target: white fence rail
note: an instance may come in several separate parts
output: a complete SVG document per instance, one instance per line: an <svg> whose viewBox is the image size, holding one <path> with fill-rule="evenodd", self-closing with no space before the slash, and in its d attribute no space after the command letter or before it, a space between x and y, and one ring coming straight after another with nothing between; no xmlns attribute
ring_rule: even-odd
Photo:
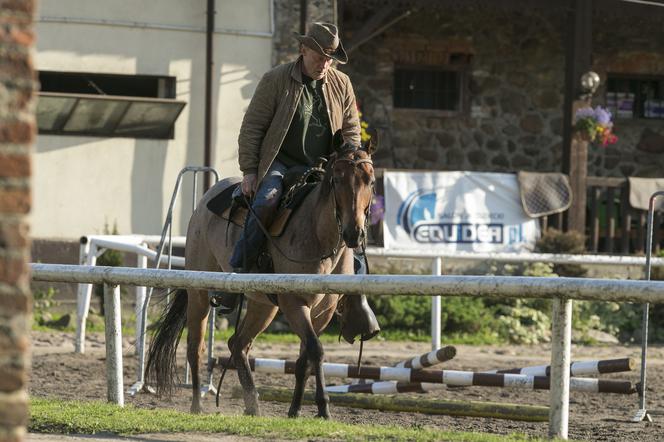
<svg viewBox="0 0 664 442"><path fill-rule="evenodd" d="M375 247L369 247L366 254L371 257L398 258L425 260L430 260L432 264L432 275L438 276L442 274L443 260L482 262L483 261L508 262L543 262L557 264L576 264L590 266L600 265L621 266L646 266L646 257L603 255L584 255L533 253L499 253L411 251L387 250ZM81 238L79 261L80 265L95 265L97 256L107 249L116 250L137 255L138 268L146 268L148 259L156 260L156 252L147 246L157 246L161 239L158 235L88 235ZM81 283L78 288L76 341L75 352L85 353L85 331L92 291L92 284ZM432 299L431 328L432 351L441 347L441 298L435 295ZM146 287L136 286L137 341L142 328L142 310L146 296ZM184 267L184 257L162 255L159 261L163 264L171 263L178 267ZM186 240L185 236L176 236L168 239L173 247L184 247ZM664 266L664 258L651 258L651 266Z"/></svg>
<svg viewBox="0 0 664 442"><path fill-rule="evenodd" d="M31 264L33 280L54 282L95 283L105 285L107 308L107 325L119 323L119 295L110 295L119 284L168 288L192 288L238 292L261 291L271 293L312 293L379 294L433 296L456 296L510 298L553 298L553 319L549 436L567 438L568 431L571 329L571 299L584 300L650 303L664 303L664 282L623 280L486 276L338 275L289 275L237 274L167 270L44 264ZM107 343L108 400L120 404L124 403L122 377L117 375L117 366L122 367L121 343L115 325Z"/></svg>

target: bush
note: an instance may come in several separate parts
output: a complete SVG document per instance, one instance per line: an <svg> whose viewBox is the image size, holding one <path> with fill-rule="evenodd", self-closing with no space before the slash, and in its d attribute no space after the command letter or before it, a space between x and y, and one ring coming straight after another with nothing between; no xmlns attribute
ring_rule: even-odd
<svg viewBox="0 0 664 442"><path fill-rule="evenodd" d="M535 251L543 253L581 254L585 253L585 236L575 231L564 232L551 228L546 230L536 244ZM554 264L552 271L559 276L572 277L580 277L585 276L587 270L580 265L570 264Z"/></svg>
<svg viewBox="0 0 664 442"><path fill-rule="evenodd" d="M44 325L53 319L52 314L50 310L59 304L54 299L56 292L55 288L50 287L45 291L33 291L33 321L38 325Z"/></svg>

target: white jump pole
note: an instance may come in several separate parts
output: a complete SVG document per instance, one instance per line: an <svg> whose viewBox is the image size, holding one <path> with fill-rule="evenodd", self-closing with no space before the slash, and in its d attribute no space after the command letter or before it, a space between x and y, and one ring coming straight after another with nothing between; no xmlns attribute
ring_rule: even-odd
<svg viewBox="0 0 664 442"><path fill-rule="evenodd" d="M145 286L135 286L135 305L136 325L135 336L137 344L141 339L144 328L143 323L142 310L145 300L147 291ZM148 260L146 255L137 255L137 267L143 269L147 268L147 264ZM141 350L139 346L135 344L135 354L138 356ZM145 243L144 247L148 247Z"/></svg>
<svg viewBox="0 0 664 442"><path fill-rule="evenodd" d="M432 305L431 320L431 335L432 351L434 351L441 347L441 297L440 295L432 296L431 305ZM432 275L437 276L441 276L442 272L442 259L439 257L435 257L432 262Z"/></svg>
<svg viewBox="0 0 664 442"><path fill-rule="evenodd" d="M119 285L112 285L104 284L105 326L105 334L107 351L106 358L107 392L107 401L124 407L123 368L121 322L121 313L120 290Z"/></svg>
<svg viewBox="0 0 664 442"><path fill-rule="evenodd" d="M86 324L91 298L92 290L92 284L86 283L79 283L77 295L77 325L75 347L75 352L82 354L85 352L85 346ZM80 245L79 260L80 265L95 266L97 257L97 246L86 238L85 241L82 237Z"/></svg>

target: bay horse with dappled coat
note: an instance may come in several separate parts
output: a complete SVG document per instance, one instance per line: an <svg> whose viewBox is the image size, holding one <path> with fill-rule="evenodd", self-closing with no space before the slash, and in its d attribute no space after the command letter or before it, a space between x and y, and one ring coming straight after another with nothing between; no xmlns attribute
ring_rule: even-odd
<svg viewBox="0 0 664 442"><path fill-rule="evenodd" d="M304 274L353 274L353 251L364 239L366 222L375 180L371 154L375 149L371 143L364 149L343 142L338 131L334 138L334 150L325 167L324 178L305 198L290 220L282 234L268 241L267 248L273 259L275 273ZM305 384L312 370L316 381L315 400L319 417L329 418L329 398L324 389L325 383L322 367L324 352L319 336L331 320L342 294L277 294L278 308L265 293L247 293L246 314L228 342L232 360L244 392L245 414L260 415L258 397L248 359L248 353L253 341L271 323L280 308L292 329L301 339L299 356L296 363L295 390L288 414L291 418L299 415ZM147 382L155 384L159 394L171 394L174 386L175 372L175 351L186 322L187 329L187 357L192 373L192 413L201 413L199 362L205 351L204 337L210 305L208 290L188 289L177 292L161 318L153 327L155 331L149 350L146 374ZM206 192L189 222L185 252L186 269L202 271L230 271L229 260L242 229L211 212L206 204L228 186L228 179L218 183Z"/></svg>

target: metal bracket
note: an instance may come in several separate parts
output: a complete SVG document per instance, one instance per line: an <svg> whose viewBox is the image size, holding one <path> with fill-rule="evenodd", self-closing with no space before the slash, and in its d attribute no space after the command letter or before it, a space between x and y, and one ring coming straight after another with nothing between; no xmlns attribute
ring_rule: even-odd
<svg viewBox="0 0 664 442"><path fill-rule="evenodd" d="M651 422L653 421L651 416L647 410L645 409L638 409L631 421L636 423L644 421Z"/></svg>

